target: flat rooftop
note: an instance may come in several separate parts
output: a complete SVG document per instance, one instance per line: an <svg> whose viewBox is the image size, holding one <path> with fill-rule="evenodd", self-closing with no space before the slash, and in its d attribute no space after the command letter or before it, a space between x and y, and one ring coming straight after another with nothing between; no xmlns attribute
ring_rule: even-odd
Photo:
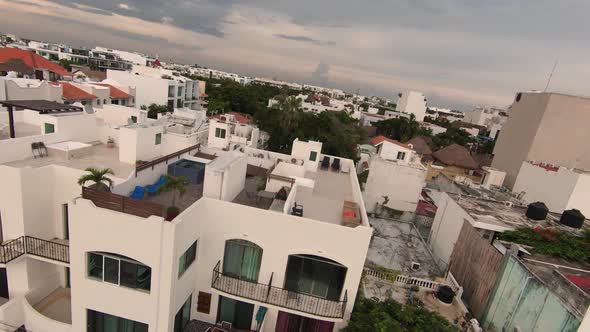
<svg viewBox="0 0 590 332"><path fill-rule="evenodd" d="M42 130L40 126L35 125L23 122L14 122L15 130L15 134L16 138L41 135L42 134ZM10 131L8 124L4 124L0 123L0 140L10 139Z"/></svg>
<svg viewBox="0 0 590 332"><path fill-rule="evenodd" d="M586 220L582 229L576 229L563 225L559 222L561 214L550 212L545 220L540 221L529 219L525 214L527 210L527 206L513 205L507 202L503 202L466 196L453 195L449 195L477 222L483 225L477 225L478 228L485 228L485 224L491 225L490 229L498 228L511 229L522 227L526 227L533 228L538 226L545 227L552 227L562 231L577 235L581 235L585 229L590 229L590 221Z"/></svg>
<svg viewBox="0 0 590 332"><path fill-rule="evenodd" d="M89 167L104 168L112 168L115 177L125 179L135 170L135 165L124 163L119 160L119 148L109 148L102 144L90 146L85 153L78 156L67 159L62 156L48 154L46 157L30 158L22 160L5 163L4 165L20 168L27 167L37 168L52 165L58 165L76 169L84 170Z"/></svg>

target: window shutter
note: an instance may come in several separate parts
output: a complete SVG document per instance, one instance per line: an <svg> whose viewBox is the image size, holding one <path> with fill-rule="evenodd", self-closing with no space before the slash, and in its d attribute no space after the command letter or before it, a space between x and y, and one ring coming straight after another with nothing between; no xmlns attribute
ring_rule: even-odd
<svg viewBox="0 0 590 332"><path fill-rule="evenodd" d="M211 299L212 295L210 293L200 292L199 292L198 296L197 311L201 313L204 313L209 314L210 312Z"/></svg>

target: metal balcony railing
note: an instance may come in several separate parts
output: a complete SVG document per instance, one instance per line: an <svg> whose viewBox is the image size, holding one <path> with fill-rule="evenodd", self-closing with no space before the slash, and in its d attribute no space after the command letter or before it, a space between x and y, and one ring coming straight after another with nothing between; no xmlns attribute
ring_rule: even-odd
<svg viewBox="0 0 590 332"><path fill-rule="evenodd" d="M45 240L30 236L21 236L19 238L0 244L0 264L6 264L23 255L28 254L40 257L65 263L69 263L69 245L47 240Z"/></svg>
<svg viewBox="0 0 590 332"><path fill-rule="evenodd" d="M220 260L213 269L212 282L212 288L235 296L301 312L327 318L343 318L347 302L347 291L345 291L343 301L335 301L312 295L297 292L278 287L272 286L272 274L268 284L263 284L246 280L223 274L220 270Z"/></svg>

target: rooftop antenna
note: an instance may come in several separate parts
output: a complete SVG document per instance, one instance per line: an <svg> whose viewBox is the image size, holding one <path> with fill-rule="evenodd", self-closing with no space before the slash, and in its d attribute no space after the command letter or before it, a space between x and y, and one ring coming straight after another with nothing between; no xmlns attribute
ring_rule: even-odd
<svg viewBox="0 0 590 332"><path fill-rule="evenodd" d="M553 75L558 64L558 58L556 58L556 60L554 64L553 68L548 78L548 80L545 88L543 92L546 92L549 86Z"/></svg>

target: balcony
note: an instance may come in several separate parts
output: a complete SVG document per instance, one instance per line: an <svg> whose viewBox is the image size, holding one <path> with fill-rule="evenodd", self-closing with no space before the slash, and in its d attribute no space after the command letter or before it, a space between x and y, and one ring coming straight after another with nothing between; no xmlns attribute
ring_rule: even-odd
<svg viewBox="0 0 590 332"><path fill-rule="evenodd" d="M69 264L69 245L67 240L54 239L52 240L45 240L30 236L20 236L22 237L5 242L0 245L0 264L6 264L25 254L43 258L67 264Z"/></svg>
<svg viewBox="0 0 590 332"><path fill-rule="evenodd" d="M278 287L272 286L272 274L268 284L263 284L244 280L223 274L220 270L220 260L213 269L212 282L211 286L215 289L228 294L255 301L321 317L339 319L343 318L347 302L347 294L346 290L342 301L334 301L312 295L291 291Z"/></svg>

